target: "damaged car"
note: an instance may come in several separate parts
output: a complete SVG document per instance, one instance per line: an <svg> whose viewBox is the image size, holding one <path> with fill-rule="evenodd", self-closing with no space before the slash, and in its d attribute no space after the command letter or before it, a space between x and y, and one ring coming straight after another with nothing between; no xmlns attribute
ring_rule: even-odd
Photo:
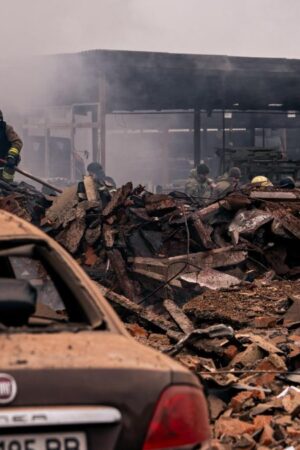
<svg viewBox="0 0 300 450"><path fill-rule="evenodd" d="M64 249L59 244L29 223L5 211L0 211L0 343L1 349L0 380L0 450L102 450L119 449L137 450L166 449L200 449L210 437L206 403L202 389L196 377L172 359L138 343L128 334L120 320L94 283Z"/></svg>

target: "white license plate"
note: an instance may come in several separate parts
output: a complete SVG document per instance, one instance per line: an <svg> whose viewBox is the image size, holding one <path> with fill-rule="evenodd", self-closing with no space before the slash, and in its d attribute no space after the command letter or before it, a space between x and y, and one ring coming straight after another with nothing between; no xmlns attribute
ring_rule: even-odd
<svg viewBox="0 0 300 450"><path fill-rule="evenodd" d="M51 433L31 435L10 435L0 436L0 450L87 450L87 445L86 438L84 433L71 433Z"/></svg>

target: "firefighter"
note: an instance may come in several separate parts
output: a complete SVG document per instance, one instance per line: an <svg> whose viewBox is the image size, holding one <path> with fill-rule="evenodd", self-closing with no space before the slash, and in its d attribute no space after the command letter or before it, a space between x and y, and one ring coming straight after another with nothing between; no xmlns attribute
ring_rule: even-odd
<svg viewBox="0 0 300 450"><path fill-rule="evenodd" d="M116 190L116 184L112 177L106 176L105 172L103 168L100 164L96 162L91 162L87 167L88 175L92 177L97 190L98 190L102 203L105 204L110 200L112 195ZM84 182L79 182L77 192L78 198L81 200L86 200L87 198L85 189Z"/></svg>
<svg viewBox="0 0 300 450"><path fill-rule="evenodd" d="M212 179L208 177L210 171L208 166L204 163L199 163L196 168L191 170L190 176L186 183L185 190L186 194L197 199L198 199L204 203L208 201L212 198L215 185Z"/></svg>
<svg viewBox="0 0 300 450"><path fill-rule="evenodd" d="M296 186L295 181L292 176L289 176L285 178L281 180L280 179L279 186L280 188L292 190L295 189Z"/></svg>
<svg viewBox="0 0 300 450"><path fill-rule="evenodd" d="M227 195L227 194L236 190L240 187L241 171L238 167L232 167L227 174L220 178L216 186L214 194L215 198L218 199Z"/></svg>
<svg viewBox="0 0 300 450"><path fill-rule="evenodd" d="M10 183L14 181L15 168L18 164L20 160L20 153L23 146L23 142L13 128L4 121L2 111L0 111L0 174L0 178L4 180L5 182Z"/></svg>
<svg viewBox="0 0 300 450"><path fill-rule="evenodd" d="M264 176L258 175L260 176L256 176L251 180L251 184L256 186L257 187L268 187L273 186L272 182L266 177Z"/></svg>

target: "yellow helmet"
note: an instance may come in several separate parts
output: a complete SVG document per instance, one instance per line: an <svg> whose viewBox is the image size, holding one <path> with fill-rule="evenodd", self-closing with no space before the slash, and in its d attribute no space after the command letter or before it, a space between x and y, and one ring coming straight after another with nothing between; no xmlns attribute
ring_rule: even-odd
<svg viewBox="0 0 300 450"><path fill-rule="evenodd" d="M266 177L264 176L256 176L251 180L251 184L257 184L264 187L273 186L272 182Z"/></svg>

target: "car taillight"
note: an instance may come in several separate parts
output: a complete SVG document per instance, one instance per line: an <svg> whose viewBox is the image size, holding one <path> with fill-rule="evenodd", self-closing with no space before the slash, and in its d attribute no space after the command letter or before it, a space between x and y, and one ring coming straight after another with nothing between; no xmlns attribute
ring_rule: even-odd
<svg viewBox="0 0 300 450"><path fill-rule="evenodd" d="M170 449L188 445L195 446L204 442L210 438L209 423L206 403L201 389L189 386L178 385L167 388L162 394L155 409L143 448L143 450Z"/></svg>

